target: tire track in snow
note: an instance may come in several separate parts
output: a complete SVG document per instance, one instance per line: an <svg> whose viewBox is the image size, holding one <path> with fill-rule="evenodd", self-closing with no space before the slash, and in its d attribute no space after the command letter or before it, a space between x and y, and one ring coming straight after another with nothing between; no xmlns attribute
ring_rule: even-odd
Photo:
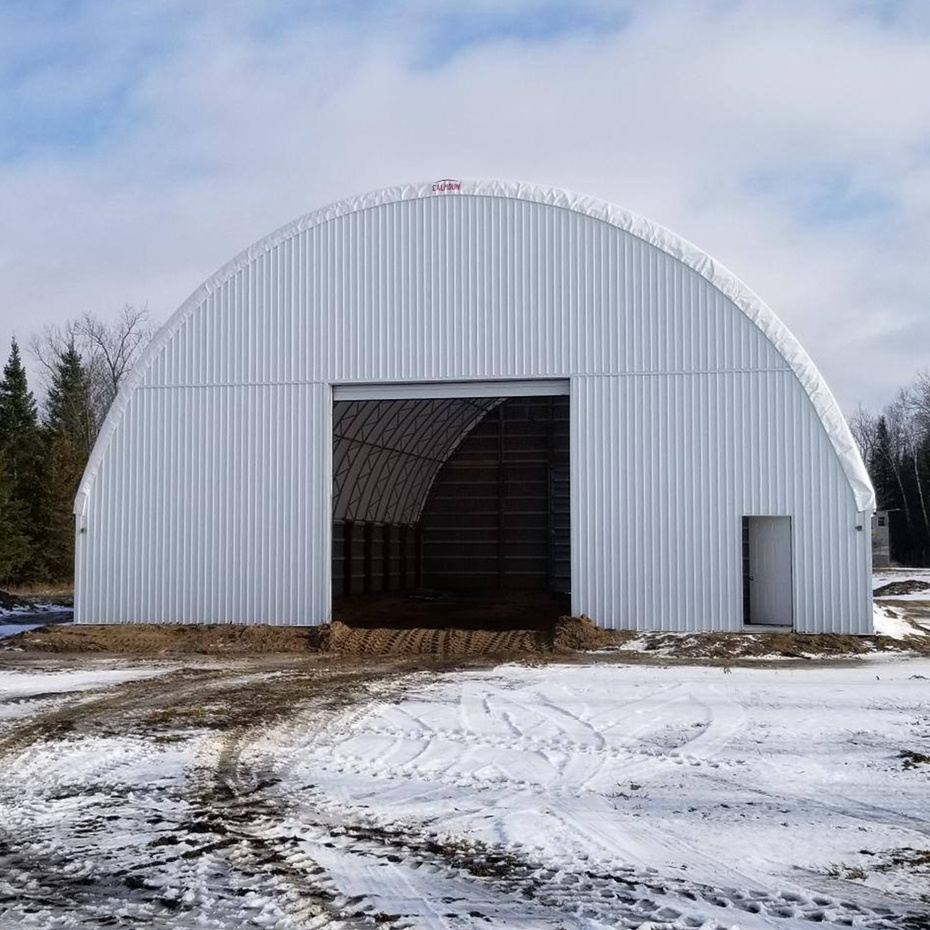
<svg viewBox="0 0 930 930"><path fill-rule="evenodd" d="M470 897L468 907L490 906L498 915L518 902L524 919L548 921L541 926L563 926L568 918L572 926L657 927L681 928L705 926L806 928L823 923L884 930L916 930L926 926L926 914L862 907L831 896L790 889L774 892L758 887L722 887L661 875L656 869L638 870L632 866L536 861L502 843L490 848L482 843L459 841L411 824L372 826L372 819L346 822L346 809L338 805L329 816L342 824L334 831L345 837L345 855L406 862L408 869L432 868L432 879L460 886L464 876L476 889L499 897ZM381 893L391 893L381 880L375 883ZM326 801L321 797L317 815L326 810ZM301 818L304 831L308 822Z"/></svg>
<svg viewBox="0 0 930 930"><path fill-rule="evenodd" d="M486 778L418 765L375 766L363 755L345 751L348 739L331 738L320 731L314 739L318 749L317 764L390 780L398 776L474 789L499 796L501 790L554 795L563 836L578 836L578 849L601 849L611 867L633 881L628 882L669 897L660 907L621 912L616 895L617 876L592 869L579 874L576 862L587 854L515 867L525 885L511 888L553 908L564 907L570 895L586 917L618 926L638 926L647 921L656 926L689 926L689 920L714 919L724 925L806 927L819 923L876 928L925 927L928 916L919 910L911 914L879 906L872 908L792 886L773 891L765 879L747 875L640 822L600 824L599 830L584 826L584 809L572 810L571 800L584 792L555 792L550 785L505 777ZM663 702L660 723L675 720L669 705L701 706L708 723L700 734L662 753L622 753L617 747L599 750L588 743L562 738L533 738L525 735L495 736L467 732L468 714L460 709L461 730L384 727L369 724L359 734L383 736L397 743L414 740L426 748L438 739L497 750L557 751L633 761L624 771L625 775L651 765L667 772L669 764L720 765L716 758L744 726L746 714L725 690L711 688L712 701L681 694ZM660 847L697 873L712 876L713 881L701 883L692 879L639 871L627 864L647 850L653 854ZM384 831L396 831L392 842L405 856L416 850L420 827L408 824L383 826L379 845L385 845ZM342 819L365 815L342 802L332 802L331 815ZM372 833L349 827L348 831L374 855ZM522 851L501 843L498 854L517 864L522 860ZM511 709L515 703L508 700L506 713L508 726L520 719ZM698 916L681 909L682 901L698 902ZM562 713L553 722L560 734L567 734ZM491 701L481 703L486 715L491 712ZM330 803L321 797L317 808L326 809ZM453 857L450 864L461 869L461 863ZM627 840L617 845L618 833ZM655 694L645 700L655 703Z"/></svg>
<svg viewBox="0 0 930 930"><path fill-rule="evenodd" d="M0 927L44 926L103 926L117 920L153 930L220 930L250 926L274 926L282 930L321 926L369 928L376 919L387 926L397 925L342 895L322 870L281 842L266 843L253 832L276 831L278 805L264 796L268 785L232 764L239 751L218 752L213 789L227 793L228 808L206 813L197 806L198 772L185 782L184 771L207 734L202 729L203 708L208 708L221 744L267 730L267 721L314 696L318 713L331 713L358 697L360 684L397 673L389 665L378 674L311 669L295 674L271 668L247 675L229 668L193 669L155 681L135 682L65 705L23 723L3 739L4 778L0 793ZM248 813L241 833L236 822L236 810ZM170 767L163 761L178 756Z"/></svg>

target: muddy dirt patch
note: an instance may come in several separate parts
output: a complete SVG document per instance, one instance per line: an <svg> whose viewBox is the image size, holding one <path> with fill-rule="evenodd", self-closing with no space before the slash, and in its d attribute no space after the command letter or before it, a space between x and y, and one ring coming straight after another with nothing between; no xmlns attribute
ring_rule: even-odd
<svg viewBox="0 0 930 930"><path fill-rule="evenodd" d="M930 582L923 581L915 579L909 579L901 581L889 583L877 588L873 592L873 596L878 598L891 597L897 597L930 591Z"/></svg>
<svg viewBox="0 0 930 930"><path fill-rule="evenodd" d="M145 624L50 626L17 634L0 642L0 652L72 654L92 653L139 657L207 656L240 659L274 655L307 656L340 656L360 661L381 658L425 658L457 661L469 658L551 660L603 650L631 663L669 658L682 661L715 662L762 659L826 659L853 658L894 651L930 655L930 636L913 635L898 639L880 635L804 634L791 632L679 633L616 631L602 629L586 617L565 617L530 627L474 620L467 624L446 625L439 619L418 624L358 621L350 623L339 621L317 627L276 627L265 625L209 625Z"/></svg>
<svg viewBox="0 0 930 930"><path fill-rule="evenodd" d="M167 656L198 655L231 657L282 654L334 654L356 657L397 657L428 656L453 659L488 656L515 658L569 653L618 645L631 637L632 633L603 631L587 618L564 618L535 627L517 628L491 623L447 626L437 622L422 626L351 624L338 621L319 627L273 627L265 625L195 625L149 624L54 626L33 630L8 638L0 648L7 650L52 653L103 653L140 656Z"/></svg>
<svg viewBox="0 0 930 930"><path fill-rule="evenodd" d="M25 632L8 638L0 647L4 649L54 653L102 653L143 656L198 655L229 656L246 656L283 653L314 653L320 651L323 627L274 627L266 625L232 625L160 624L140 623L134 624L51 626Z"/></svg>
<svg viewBox="0 0 930 930"><path fill-rule="evenodd" d="M662 655L682 659L701 659L717 662L725 662L731 660L776 658L799 659L864 657L871 654L886 652L913 652L924 655L930 653L930 637L916 635L902 640L880 635L860 636L837 634L766 633L702 633L698 634L658 633L642 634L638 643L644 655Z"/></svg>

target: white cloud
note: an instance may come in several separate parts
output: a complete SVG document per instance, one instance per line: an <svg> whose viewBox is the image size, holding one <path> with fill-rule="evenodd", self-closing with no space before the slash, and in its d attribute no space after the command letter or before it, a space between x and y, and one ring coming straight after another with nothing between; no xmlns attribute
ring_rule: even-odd
<svg viewBox="0 0 930 930"><path fill-rule="evenodd" d="M536 42L503 35L465 46L437 67L418 67L443 5L422 0L396 4L387 15L336 15L329 6L299 19L283 15L272 33L248 19L243 6L184 6L165 0L150 6L146 20L110 22L111 5L90 4L74 30L96 36L107 88L119 87L120 103L104 115L112 128L91 146L54 146L0 166L0 341L88 309L111 314L125 301L146 301L165 317L200 281L250 241L312 207L383 185L438 176L523 178L582 190L644 213L691 239L728 265L769 302L803 341L847 408L861 399L878 404L916 369L928 365L930 277L924 254L930 228L930 25L915 4L900 4L882 21L875 3L802 4L784 0L633 3L624 29L572 29ZM60 68L42 74L42 102L56 93L91 94L95 73L83 63L77 90ZM125 48L158 47L128 65ZM523 16L545 15L547 5L523 2ZM167 43L165 22L182 23Z"/></svg>

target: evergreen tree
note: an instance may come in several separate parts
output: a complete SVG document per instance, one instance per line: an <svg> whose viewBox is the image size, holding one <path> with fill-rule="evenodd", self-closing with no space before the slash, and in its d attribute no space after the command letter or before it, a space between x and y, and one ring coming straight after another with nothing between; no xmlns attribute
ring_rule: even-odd
<svg viewBox="0 0 930 930"><path fill-rule="evenodd" d="M9 477L9 467L4 453L0 450L0 587L22 580L25 567L29 559L30 551L29 541L24 534L25 519L23 519L22 506L15 498L13 494L12 482Z"/></svg>
<svg viewBox="0 0 930 930"><path fill-rule="evenodd" d="M5 583L35 580L34 547L33 540L38 499L40 439L35 399L29 388L18 345L14 338L9 357L0 380L0 488L0 525L3 529L0 545L0 577Z"/></svg>
<svg viewBox="0 0 930 930"><path fill-rule="evenodd" d="M901 487L899 481L900 470L889 432L886 418L882 415L879 419L875 435L875 441L867 465L875 490L878 509L889 510L900 509L903 504Z"/></svg>
<svg viewBox="0 0 930 930"><path fill-rule="evenodd" d="M93 443L94 426L89 379L81 357L72 341L60 354L53 375L46 404L46 429L55 436L67 440L81 453L88 456Z"/></svg>
<svg viewBox="0 0 930 930"><path fill-rule="evenodd" d="M11 351L0 381L0 448L6 452L8 466L15 484L33 484L35 456L38 437L38 419L35 399L29 388L18 345L14 337L11 346Z"/></svg>
<svg viewBox="0 0 930 930"><path fill-rule="evenodd" d="M67 437L46 428L44 441L37 513L38 573L44 581L54 583L67 582L73 579L74 529L72 510L75 495L88 457Z"/></svg>
<svg viewBox="0 0 930 930"><path fill-rule="evenodd" d="M94 439L94 419L92 410L90 383L81 357L72 341L59 355L52 374L45 410L37 519L37 539L41 562L40 570L44 580L55 583L70 580L73 576L74 534L72 511L73 501Z"/></svg>

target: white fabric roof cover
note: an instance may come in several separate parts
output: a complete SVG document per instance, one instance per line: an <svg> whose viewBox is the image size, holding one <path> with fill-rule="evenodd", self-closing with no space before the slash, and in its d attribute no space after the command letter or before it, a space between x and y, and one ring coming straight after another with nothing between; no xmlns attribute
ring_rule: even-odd
<svg viewBox="0 0 930 930"><path fill-rule="evenodd" d="M819 371L792 333L767 305L727 269L697 247L654 222L599 199L552 187L509 181L462 180L443 190L443 196L476 196L522 200L570 210L613 225L667 253L705 278L747 316L765 335L789 365L807 393L838 456L860 512L874 508L874 493L866 468L842 412ZM206 297L258 256L300 232L341 216L385 204L436 196L435 181L391 187L345 200L304 215L254 244L210 277L191 295L162 328L124 384L109 413L89 461L75 501L75 513L82 514L86 497L119 419L143 373L182 324L202 304Z"/></svg>

